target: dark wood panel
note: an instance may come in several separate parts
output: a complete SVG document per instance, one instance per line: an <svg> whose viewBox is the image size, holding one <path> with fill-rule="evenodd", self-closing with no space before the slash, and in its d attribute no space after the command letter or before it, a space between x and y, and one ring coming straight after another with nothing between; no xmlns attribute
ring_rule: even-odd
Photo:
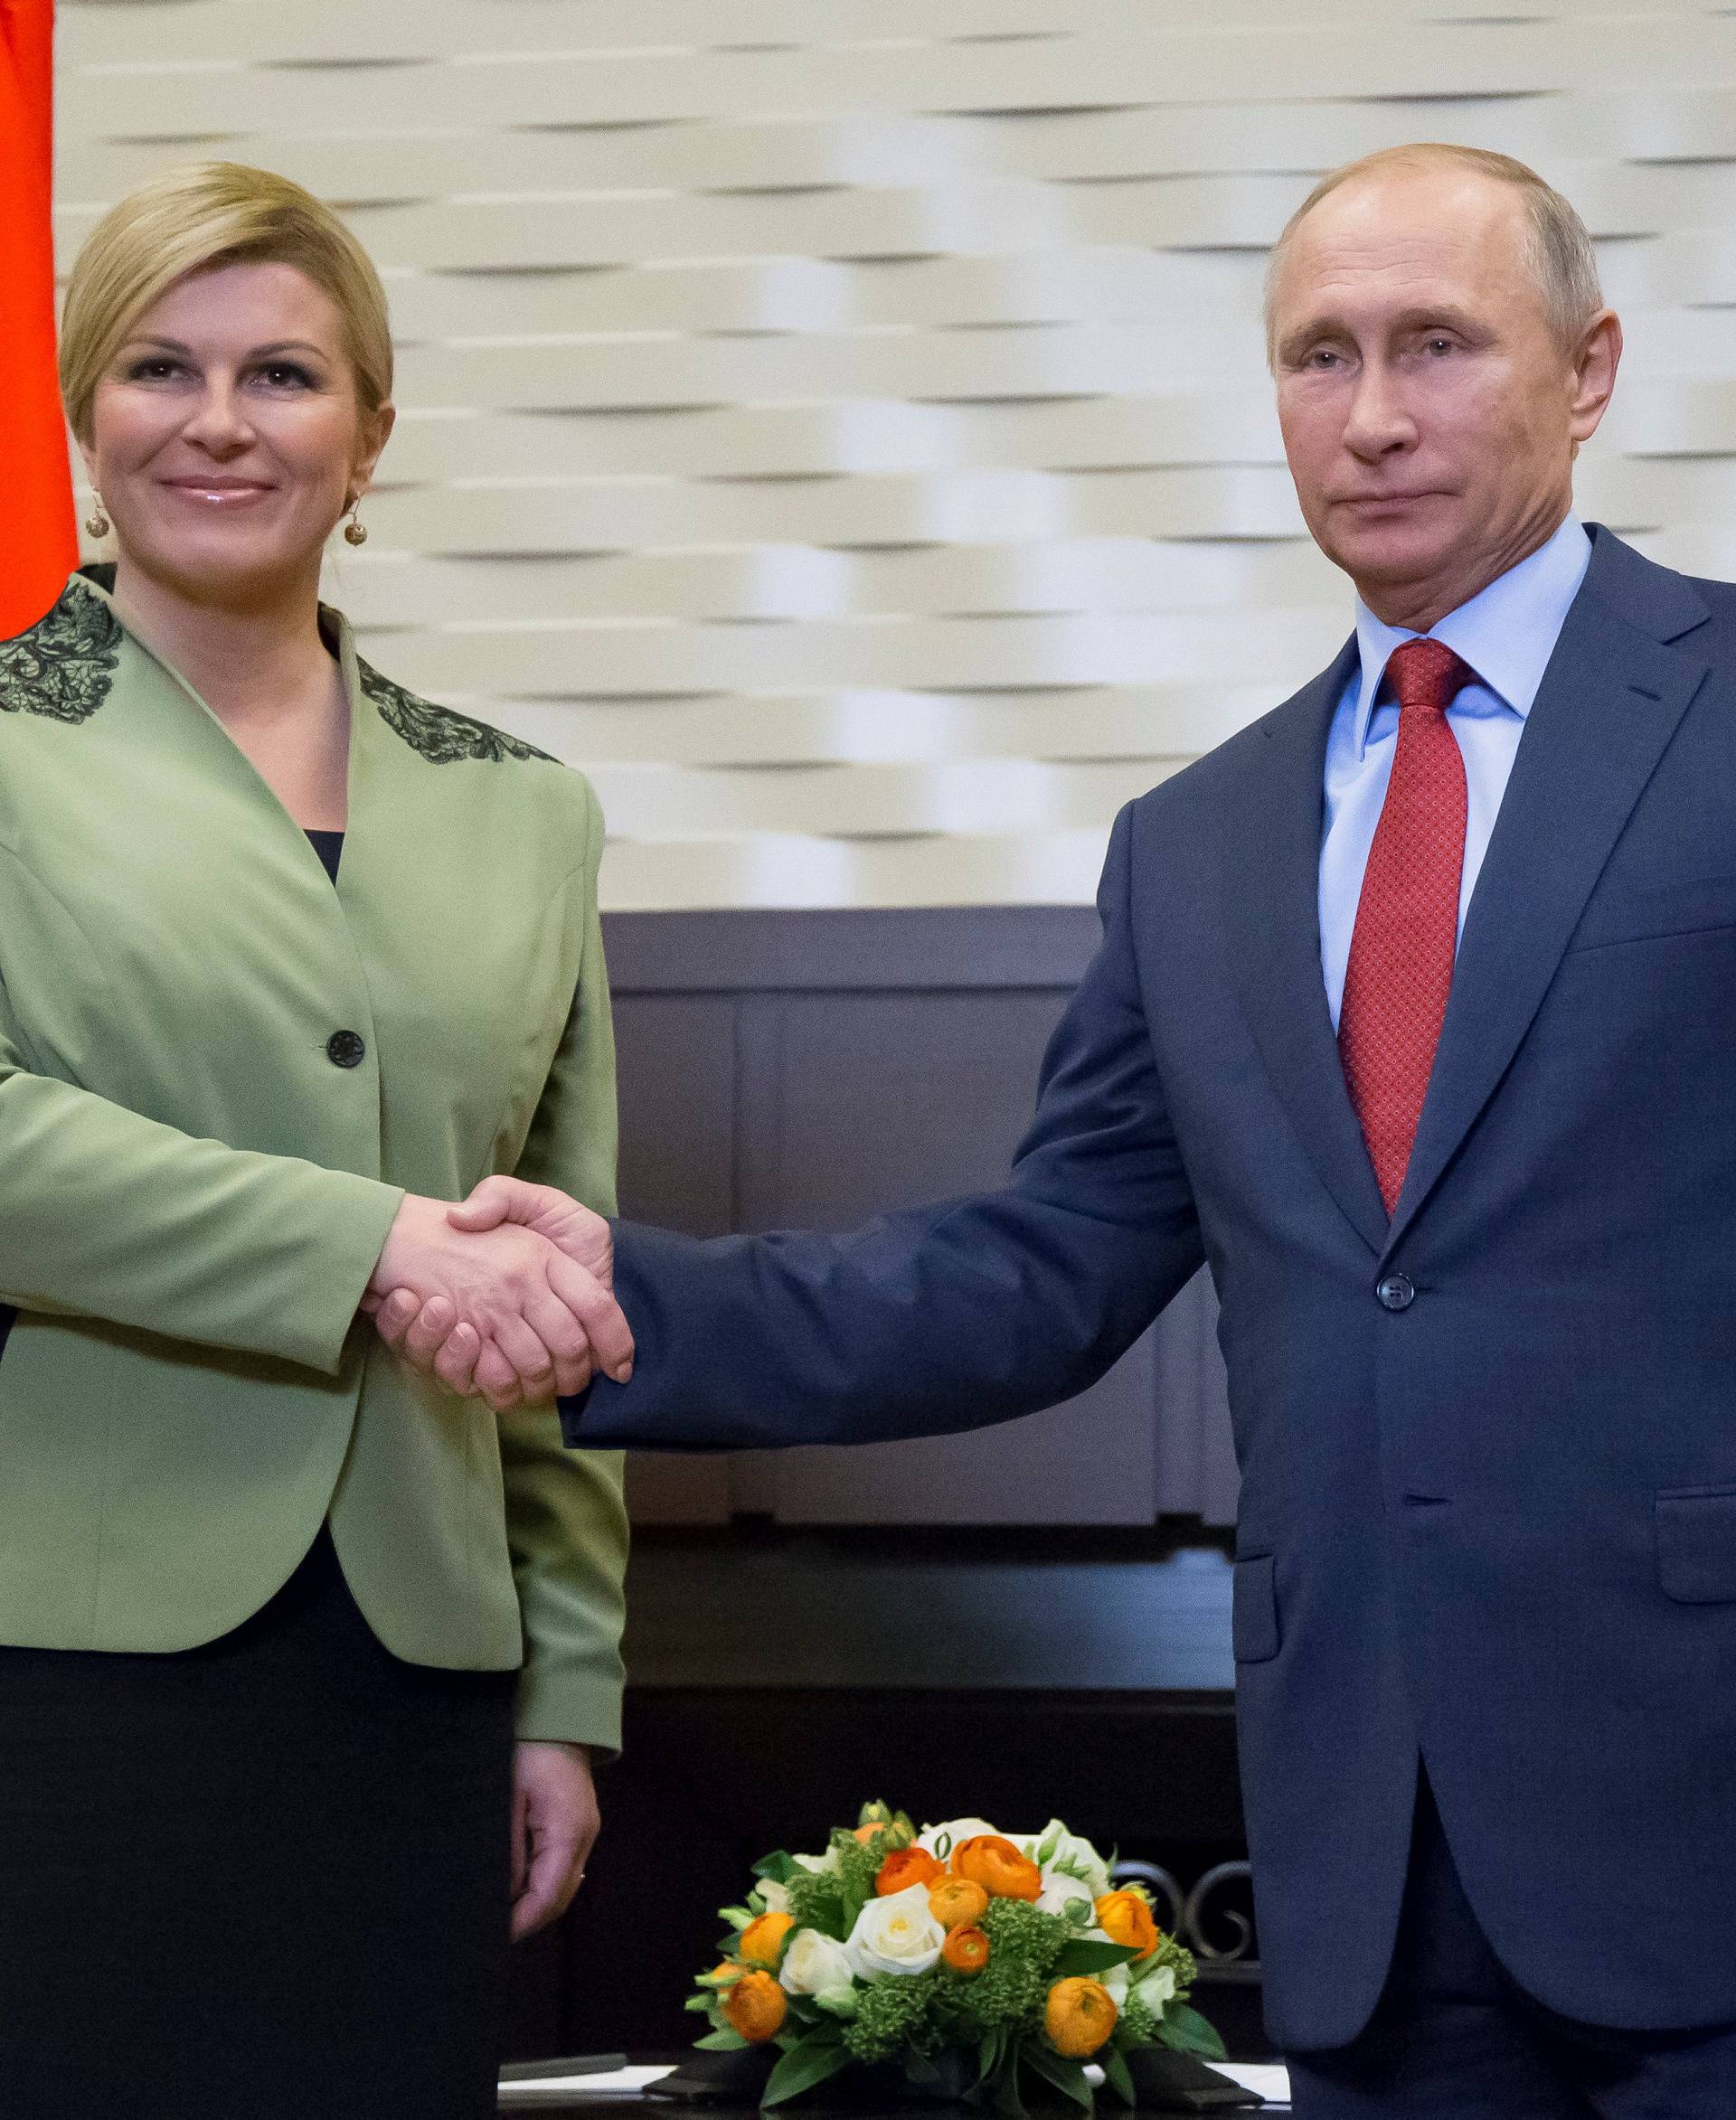
<svg viewBox="0 0 1736 2120"><path fill-rule="evenodd" d="M604 933L612 985L617 993L843 990L1039 986L1067 990L1076 984L1099 940L1099 926L1093 909L1070 906L799 910L619 912L604 916Z"/></svg>

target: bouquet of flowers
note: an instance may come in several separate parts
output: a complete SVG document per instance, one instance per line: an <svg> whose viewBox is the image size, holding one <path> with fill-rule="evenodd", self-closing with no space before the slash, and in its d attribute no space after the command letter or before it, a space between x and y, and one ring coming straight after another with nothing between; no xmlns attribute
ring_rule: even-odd
<svg viewBox="0 0 1736 2120"><path fill-rule="evenodd" d="M1166 2048L1220 2060L1224 2048L1208 2022L1186 2004L1195 1960L1158 1927L1140 1887L1115 1889L1109 1862L1057 1819L1037 1836L1005 1836L978 1817L917 1830L908 1816L873 1803L854 1829L835 1828L824 1855L771 1854L755 1867L758 1883L745 1904L721 1910L729 1927L721 1964L701 1976L687 2007L711 2021L702 2049L779 2049L761 2100L769 2107L798 2096L855 2065L893 2064L916 2091L971 2100L1020 2120L1025 2090L1057 2092L1090 2112L1096 2078L1129 2106L1137 2101L1127 2060L1142 2049Z"/></svg>

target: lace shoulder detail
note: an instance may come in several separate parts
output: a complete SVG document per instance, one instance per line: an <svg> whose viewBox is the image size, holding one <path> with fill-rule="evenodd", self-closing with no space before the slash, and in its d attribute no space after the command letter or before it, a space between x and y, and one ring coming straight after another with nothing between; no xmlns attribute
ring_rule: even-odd
<svg viewBox="0 0 1736 2120"><path fill-rule="evenodd" d="M0 644L0 712L32 712L76 726L90 718L109 696L118 660L123 628L105 599L70 585L52 611L24 633Z"/></svg>
<svg viewBox="0 0 1736 2120"><path fill-rule="evenodd" d="M549 754L491 725L418 698L358 658L358 673L362 690L393 731L431 763L442 764L461 760L499 762L508 758L558 763Z"/></svg>

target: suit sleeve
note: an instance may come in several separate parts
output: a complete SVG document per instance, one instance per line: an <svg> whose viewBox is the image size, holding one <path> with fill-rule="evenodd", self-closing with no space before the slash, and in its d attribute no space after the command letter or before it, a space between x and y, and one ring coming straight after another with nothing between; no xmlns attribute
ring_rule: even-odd
<svg viewBox="0 0 1736 2120"><path fill-rule="evenodd" d="M590 1448L564 1449L557 1413L550 1409L509 1414L500 1423L508 1534L524 1629L525 1660L519 1682L515 1720L519 1738L579 1742L611 1751L618 1748L624 1676L620 1653L627 1529L619 1453ZM595 884L603 836L600 810L586 783L587 924L578 983L565 1032L515 1174L561 1190L604 1215L614 1213L617 1135L613 1037Z"/></svg>
<svg viewBox="0 0 1736 2120"><path fill-rule="evenodd" d="M214 1347L274 1355L335 1375L362 1296L403 1196L401 1189L298 1159L234 1149L216 1140L195 1138L76 1086L33 1070L32 1057L0 984L0 1299L20 1309L86 1316Z"/></svg>
<svg viewBox="0 0 1736 2120"><path fill-rule="evenodd" d="M1099 896L1104 938L1045 1053L1035 1117L1003 1190L892 1214L841 1237L788 1232L699 1241L624 1222L617 1227L616 1287L637 1341L634 1376L624 1388L602 1378L562 1409L570 1442L677 1448L857 1443L941 1434L1004 1421L1074 1396L1108 1369L1199 1267L1203 1252L1192 1192L1169 1120L1138 990L1130 915L1132 808L1117 820Z"/></svg>

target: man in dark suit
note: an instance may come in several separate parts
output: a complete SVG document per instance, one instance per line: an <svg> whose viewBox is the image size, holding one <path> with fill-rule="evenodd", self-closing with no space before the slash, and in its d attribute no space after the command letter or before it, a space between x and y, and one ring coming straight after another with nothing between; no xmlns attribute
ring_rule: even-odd
<svg viewBox="0 0 1736 2120"><path fill-rule="evenodd" d="M1373 157L1319 186L1274 255L1268 323L1286 448L1310 531L1358 589L1356 634L1331 666L1278 710L1127 808L1116 823L1099 897L1105 938L1047 1053L1036 1118L1004 1191L893 1216L853 1234L692 1240L620 1224L615 1284L639 1344L635 1378L565 1404L571 1443L662 1446L869 1441L984 1425L1075 1394L1123 1351L1204 1258L1216 1279L1243 1484L1233 1593L1241 1756L1272 2033L1290 2057L1298 2114L1706 2120L1736 2115L1736 591L1669 572L1571 514L1571 462L1609 400L1621 346L1579 217L1521 165L1427 147ZM553 1198L496 1179L468 1217L542 1219L601 1274L608 1233Z"/></svg>

